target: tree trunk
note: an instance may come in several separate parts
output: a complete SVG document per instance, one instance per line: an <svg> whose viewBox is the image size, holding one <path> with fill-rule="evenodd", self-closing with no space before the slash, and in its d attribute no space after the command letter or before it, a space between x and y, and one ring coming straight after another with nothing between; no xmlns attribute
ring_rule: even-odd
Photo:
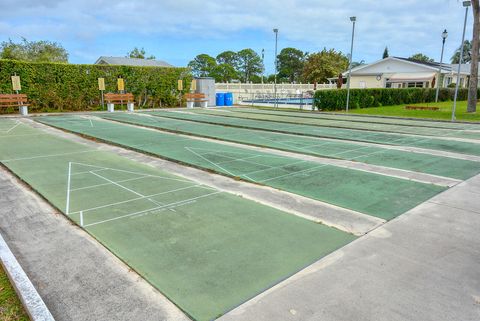
<svg viewBox="0 0 480 321"><path fill-rule="evenodd" d="M472 3L473 13L474 19L473 34L471 60L471 67L469 88L468 99L468 103L467 112L471 113L476 112L477 97L478 81L479 48L480 26L480 0L473 0Z"/></svg>

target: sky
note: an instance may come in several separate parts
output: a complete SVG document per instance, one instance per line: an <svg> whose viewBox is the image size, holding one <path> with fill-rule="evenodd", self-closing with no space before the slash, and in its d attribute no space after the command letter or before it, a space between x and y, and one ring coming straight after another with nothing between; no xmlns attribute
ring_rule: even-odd
<svg viewBox="0 0 480 321"><path fill-rule="evenodd" d="M278 48L293 47L312 53L330 47L349 54L352 26L349 16L357 16L357 22L353 60L370 63L382 58L383 50L387 45L392 56L408 57L420 51L439 62L441 47L441 33L446 28L449 32L445 52L448 60L461 42L465 12L461 1L455 0L243 0L159 0L155 1L137 0L0 0L0 42L10 39L18 42L23 36L29 40L49 40L62 44L69 53L69 63L93 64L99 56L125 56L133 47L145 48L146 52L177 66L185 66L198 54L205 53L215 56L223 51L230 50L237 51L250 47L259 53L265 48L265 65L267 73L273 72L275 40L272 28L279 28ZM466 39L471 39L473 18L469 12Z"/></svg>

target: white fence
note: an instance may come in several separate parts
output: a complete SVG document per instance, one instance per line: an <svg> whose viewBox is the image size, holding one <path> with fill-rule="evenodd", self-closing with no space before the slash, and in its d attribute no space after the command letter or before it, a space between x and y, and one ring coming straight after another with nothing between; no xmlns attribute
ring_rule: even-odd
<svg viewBox="0 0 480 321"><path fill-rule="evenodd" d="M234 104L238 104L244 99L251 99L253 95L263 94L267 95L274 94L275 91L274 84L268 83L270 84L236 83L215 83L216 92L229 92L233 93L234 99ZM306 92L315 90L315 84L277 84L277 95L286 95L301 94ZM317 84L316 89L319 90L336 88L336 84Z"/></svg>

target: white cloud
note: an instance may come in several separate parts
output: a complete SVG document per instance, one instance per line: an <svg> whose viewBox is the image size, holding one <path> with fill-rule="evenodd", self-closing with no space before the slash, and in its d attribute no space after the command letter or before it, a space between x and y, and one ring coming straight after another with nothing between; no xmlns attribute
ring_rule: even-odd
<svg viewBox="0 0 480 321"><path fill-rule="evenodd" d="M355 14L358 18L355 58L369 61L377 59L387 44L392 54L407 55L421 51L437 59L440 43L440 33L445 28L449 29L450 36L447 50L453 51L460 42L463 13L461 3L455 0L384 0L359 0L355 1L341 0L234 0L187 0L135 1L119 0L115 1L95 0L25 0L21 1L3 0L0 4L0 12L9 12L9 17L0 24L0 38L14 38L22 36L32 39L47 39L69 44L78 57L92 56L87 47L100 39L117 36L120 43L122 34L137 35L141 37L169 38L186 39L234 39L240 33L250 32L255 40L271 37L271 28L279 27L282 44L303 46L309 51L333 47L346 52L349 47L351 27L348 17ZM243 39L242 47L248 47L249 43Z"/></svg>

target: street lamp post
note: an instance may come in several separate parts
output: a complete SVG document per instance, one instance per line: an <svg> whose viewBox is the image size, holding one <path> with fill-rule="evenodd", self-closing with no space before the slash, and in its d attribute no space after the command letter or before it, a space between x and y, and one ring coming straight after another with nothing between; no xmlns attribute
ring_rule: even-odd
<svg viewBox="0 0 480 321"><path fill-rule="evenodd" d="M265 49L262 49L262 63L263 67L262 72L261 82L263 85L264 81L264 73L265 69L264 65Z"/></svg>
<svg viewBox="0 0 480 321"><path fill-rule="evenodd" d="M436 92L435 101L437 104L439 97L439 92L441 85L440 81L441 77L441 73L443 61L444 51L445 43L448 36L448 33L446 28L442 34L442 46L440 63L437 80L437 87Z"/></svg>
<svg viewBox="0 0 480 321"><path fill-rule="evenodd" d="M354 16L349 18L351 19L350 20L353 24L352 34L351 45L350 55L349 64L349 71L347 83L347 93L346 108L346 112L350 111L349 110L350 92L351 74L352 70L353 52L354 41L355 31L356 17Z"/></svg>
<svg viewBox="0 0 480 321"><path fill-rule="evenodd" d="M465 38L466 29L466 25L468 17L468 12L469 8L471 5L471 1L463 1L463 5L465 8L465 14L463 32L461 45L460 50L460 55L457 73L456 87L455 89L454 102L452 110L452 116L451 120L455 122L456 116L455 118L457 100L460 81L460 77L461 67L463 59L464 44Z"/></svg>
<svg viewBox="0 0 480 321"><path fill-rule="evenodd" d="M278 45L278 33L279 29L276 28L272 30L275 34L275 66L274 85L274 92L275 102L274 107L276 108L278 107L277 94L277 81L278 63L277 51Z"/></svg>

